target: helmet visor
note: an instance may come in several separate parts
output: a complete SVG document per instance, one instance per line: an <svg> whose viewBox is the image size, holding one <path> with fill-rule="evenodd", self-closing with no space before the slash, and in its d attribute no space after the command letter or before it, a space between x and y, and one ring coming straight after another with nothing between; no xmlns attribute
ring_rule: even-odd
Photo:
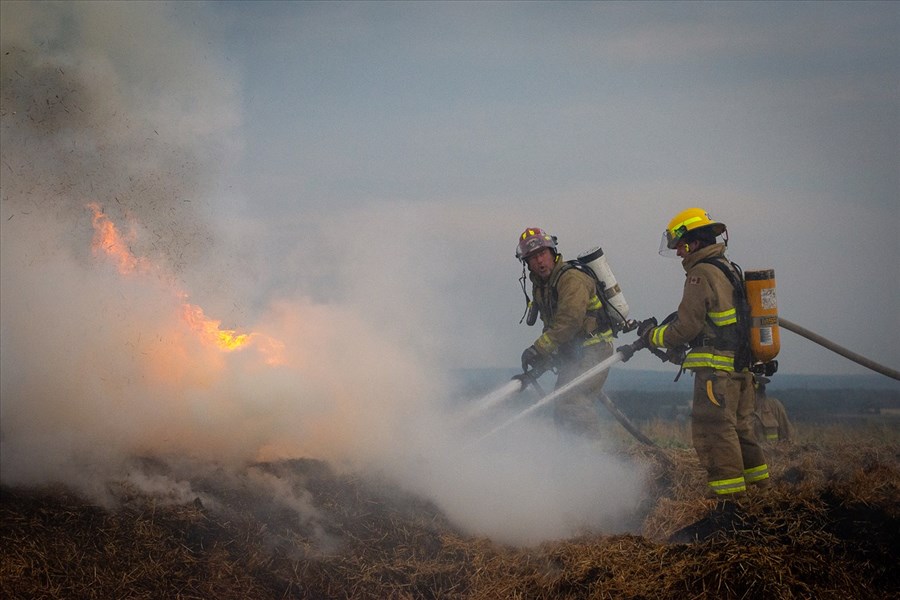
<svg viewBox="0 0 900 600"><path fill-rule="evenodd" d="M664 233L665 242L668 249L675 249L677 245L688 231L687 222L681 224L672 230L666 229Z"/></svg>
<svg viewBox="0 0 900 600"><path fill-rule="evenodd" d="M662 233L659 249L659 254L666 257L677 257L677 253L676 248L678 243L678 239L673 240L673 239L668 229Z"/></svg>
<svg viewBox="0 0 900 600"><path fill-rule="evenodd" d="M659 254L663 256L673 257L677 256L677 249L680 244L686 243L685 239L686 235L689 232L688 227L682 224L673 231L668 229L663 232L659 250ZM722 236L727 247L728 238L727 231L725 224L714 222L709 225L690 230L694 232L708 229L714 237ZM690 236L692 240L694 236Z"/></svg>

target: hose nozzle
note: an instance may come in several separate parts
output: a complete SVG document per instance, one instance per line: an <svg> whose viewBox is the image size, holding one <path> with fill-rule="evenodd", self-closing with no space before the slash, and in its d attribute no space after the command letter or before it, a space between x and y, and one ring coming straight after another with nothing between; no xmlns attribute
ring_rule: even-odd
<svg viewBox="0 0 900 600"><path fill-rule="evenodd" d="M634 319L630 319L623 322L621 329L621 333L627 333L636 329L641 323Z"/></svg>

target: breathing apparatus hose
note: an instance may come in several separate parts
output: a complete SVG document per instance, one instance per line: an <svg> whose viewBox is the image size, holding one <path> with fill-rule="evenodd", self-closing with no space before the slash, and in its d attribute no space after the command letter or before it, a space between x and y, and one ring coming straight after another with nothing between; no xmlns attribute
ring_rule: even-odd
<svg viewBox="0 0 900 600"><path fill-rule="evenodd" d="M900 372L880 364L847 349L815 333L779 316L778 321L779 326L784 328L810 340L865 367L896 380L900 380Z"/></svg>

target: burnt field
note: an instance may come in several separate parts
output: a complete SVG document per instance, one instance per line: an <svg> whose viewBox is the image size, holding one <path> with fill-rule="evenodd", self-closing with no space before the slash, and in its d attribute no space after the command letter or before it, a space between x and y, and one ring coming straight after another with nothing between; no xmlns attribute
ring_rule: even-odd
<svg viewBox="0 0 900 600"><path fill-rule="evenodd" d="M7 598L514 598L884 598L900 596L896 559L900 548L900 444L895 423L888 422L852 429L798 424L800 441L769 449L775 487L746 496L735 511L719 511L701 495L704 481L693 452L684 443L685 428L672 423L643 424L663 450L634 445L613 430L609 443L622 458L648 467L647 497L635 510L628 534L606 535L594 532L529 547L510 547L459 531L434 504L378 478L336 470L324 462L308 459L255 465L247 468L285 480L305 503L302 513L266 494L249 479L211 474L190 483L205 499L173 501L163 495L139 493L125 485L111 486L117 505L101 507L59 488L23 489L2 488L0 504L0 596ZM171 468L163 461L142 459L144 472L164 474Z"/></svg>

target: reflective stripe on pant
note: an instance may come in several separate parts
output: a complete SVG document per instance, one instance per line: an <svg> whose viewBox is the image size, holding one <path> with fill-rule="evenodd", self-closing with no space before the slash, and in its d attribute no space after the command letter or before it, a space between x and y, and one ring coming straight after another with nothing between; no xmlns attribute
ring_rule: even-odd
<svg viewBox="0 0 900 600"><path fill-rule="evenodd" d="M769 478L768 466L766 463L752 468L745 469L744 473L744 477L747 483L758 483Z"/></svg>
<svg viewBox="0 0 900 600"><path fill-rule="evenodd" d="M769 477L765 455L755 436L752 418L755 402L752 374L727 372L710 369L696 369L694 373L694 390L692 418L692 440L700 462L707 473L710 490L717 496L745 491L747 483L759 483Z"/></svg>
<svg viewBox="0 0 900 600"><path fill-rule="evenodd" d="M744 476L736 478L711 481L707 482L712 492L717 495L724 495L746 491L746 482Z"/></svg>

